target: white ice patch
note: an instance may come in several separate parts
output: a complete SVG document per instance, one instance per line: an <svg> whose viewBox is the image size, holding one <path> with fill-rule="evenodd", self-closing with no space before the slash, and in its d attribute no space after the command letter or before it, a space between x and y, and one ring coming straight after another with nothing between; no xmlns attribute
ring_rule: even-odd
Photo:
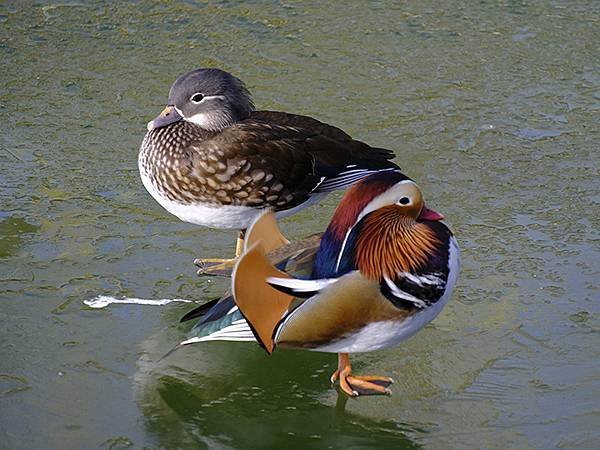
<svg viewBox="0 0 600 450"><path fill-rule="evenodd" d="M92 299L82 301L86 306L97 309L104 308L111 304L137 304L142 305L163 306L175 302L192 303L192 300L180 299L155 299L123 298L117 298L109 296L100 295Z"/></svg>

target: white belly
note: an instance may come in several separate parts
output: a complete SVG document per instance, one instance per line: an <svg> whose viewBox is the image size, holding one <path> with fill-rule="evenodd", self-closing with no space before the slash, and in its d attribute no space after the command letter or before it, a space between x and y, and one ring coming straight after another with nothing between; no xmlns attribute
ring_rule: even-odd
<svg viewBox="0 0 600 450"><path fill-rule="evenodd" d="M402 321L395 321L391 320L372 323L363 328L358 332L330 344L313 349L315 351L334 353L346 353L369 352L393 346L410 337L420 330L437 316L447 301L447 299L442 303L443 298L422 312L417 313L409 318Z"/></svg>
<svg viewBox="0 0 600 450"><path fill-rule="evenodd" d="M237 205L215 205L204 203L197 203L187 204L171 200L164 196L155 186L147 174L140 163L140 175L145 188L158 203L169 212L177 217L182 221L218 229L245 229L249 227L261 212L265 208L259 208ZM286 217L295 213L311 205L327 195L326 193L319 193L310 196L305 202L292 208L287 210L279 211L275 214L276 218Z"/></svg>
<svg viewBox="0 0 600 450"><path fill-rule="evenodd" d="M238 206L222 205L214 207L200 203L192 204L183 204L163 199L157 201L168 211L183 221L212 228L223 229L247 229L260 213L260 210L245 206Z"/></svg>

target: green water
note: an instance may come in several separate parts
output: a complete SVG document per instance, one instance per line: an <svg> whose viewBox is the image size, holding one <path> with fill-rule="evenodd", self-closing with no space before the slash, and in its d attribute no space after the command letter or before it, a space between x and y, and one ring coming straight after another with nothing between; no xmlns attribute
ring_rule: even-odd
<svg viewBox="0 0 600 450"><path fill-rule="evenodd" d="M9 2L0 3L0 124L0 449L152 448L432 448L599 448L600 444L600 138L600 2L566 1L248 2ZM198 66L219 66L245 79L259 107L308 114L341 127L373 145L395 149L399 165L423 187L429 205L445 215L463 249L463 269L455 295L437 321L399 347L354 357L356 373L388 374L396 379L391 398L340 399L327 380L337 361L334 355L285 350L269 358L256 346L231 343L197 344L156 362L191 326L177 324L190 305L174 304L165 307L114 305L102 310L89 309L82 302L99 294L148 298L188 298L202 303L222 293L227 280L198 278L191 263L194 257L232 253L235 234L186 225L161 209L144 190L137 173L137 153L147 122L162 109L171 82L182 72ZM325 228L340 195L283 222L284 233L296 238Z"/></svg>

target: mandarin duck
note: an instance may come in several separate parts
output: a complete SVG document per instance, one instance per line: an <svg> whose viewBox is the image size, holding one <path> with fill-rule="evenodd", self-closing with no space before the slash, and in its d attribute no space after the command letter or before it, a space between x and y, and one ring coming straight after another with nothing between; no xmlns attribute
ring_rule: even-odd
<svg viewBox="0 0 600 450"><path fill-rule="evenodd" d="M324 235L311 237L304 249L290 246L279 231L272 213L264 213L249 229L243 253L236 264L232 277L232 295L192 310L182 320L203 316L180 346L210 340L256 341L270 354L277 348L297 348L338 354L338 367L331 377L332 383L338 380L341 390L352 397L361 394L390 394L389 386L393 381L390 377L352 375L349 353L373 351L395 345L415 334L437 316L450 298L459 271L459 249L451 231L441 221L444 216L426 207L419 186L398 171L389 171L371 175L359 181L344 195Z"/></svg>
<svg viewBox="0 0 600 450"><path fill-rule="evenodd" d="M306 116L274 111L256 111L250 94L242 81L229 73L215 68L202 68L182 74L171 87L166 107L158 117L148 123L148 129L139 152L138 165L142 181L146 189L160 205L183 221L214 228L241 230L235 256L241 251L243 232L265 208L273 209L277 218L291 215L316 202L333 190L346 188L372 172L398 169L397 165L390 161L396 155L390 150L372 147L351 137L340 129ZM231 268L233 260L215 259L197 259L195 264L205 268L228 261ZM222 265L212 268L217 273L228 265Z"/></svg>

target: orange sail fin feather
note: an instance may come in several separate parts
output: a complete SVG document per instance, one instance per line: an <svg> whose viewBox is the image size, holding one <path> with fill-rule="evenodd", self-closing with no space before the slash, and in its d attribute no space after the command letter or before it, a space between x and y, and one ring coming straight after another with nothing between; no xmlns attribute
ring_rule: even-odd
<svg viewBox="0 0 600 450"><path fill-rule="evenodd" d="M265 210L254 222L245 235L244 242L245 249L250 248L260 242L261 247L265 253L269 253L282 247L290 243L280 231L275 219L275 217L269 210Z"/></svg>
<svg viewBox="0 0 600 450"><path fill-rule="evenodd" d="M399 210L397 206L391 205L372 212L364 221L356 246L356 260L359 270L368 278L376 280L382 280L384 275L393 276L401 272L414 272L423 267L429 257L441 243L428 226L419 223L415 223L408 226L406 217Z"/></svg>
<svg viewBox="0 0 600 450"><path fill-rule="evenodd" d="M274 350L273 333L275 328L288 309L293 297L276 290L265 282L268 277L291 278L291 276L274 268L259 244L246 251L239 259L232 277L232 290L235 301L241 312L251 326L255 335L259 341L270 354Z"/></svg>

